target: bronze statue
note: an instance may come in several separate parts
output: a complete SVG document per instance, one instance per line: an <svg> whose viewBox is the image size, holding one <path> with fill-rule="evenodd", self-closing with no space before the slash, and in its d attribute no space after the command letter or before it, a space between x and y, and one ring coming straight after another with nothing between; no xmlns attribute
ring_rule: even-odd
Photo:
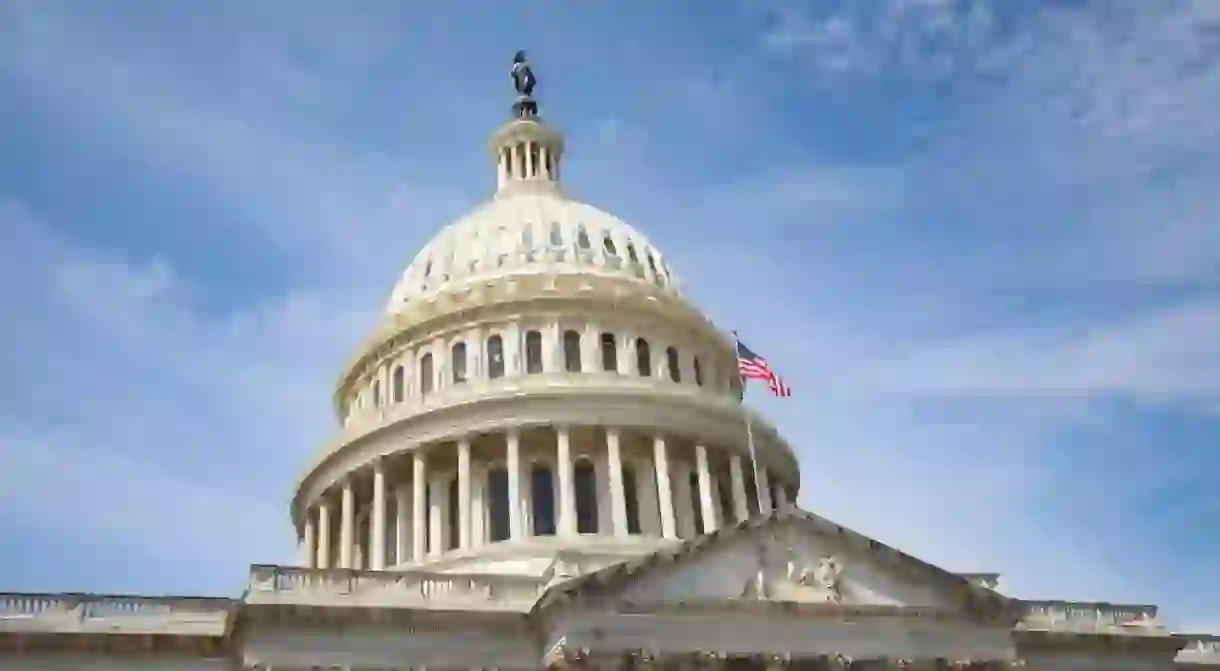
<svg viewBox="0 0 1220 671"><path fill-rule="evenodd" d="M536 84L536 79L528 62L524 51L517 51L514 57L511 74L516 92L521 96L530 97Z"/></svg>
<svg viewBox="0 0 1220 671"><path fill-rule="evenodd" d="M513 107L514 115L519 118L531 118L537 116L538 108L536 101L532 97L532 93L537 81L535 76L528 62L524 51L518 51L515 55L510 73L514 83L514 87L519 96Z"/></svg>

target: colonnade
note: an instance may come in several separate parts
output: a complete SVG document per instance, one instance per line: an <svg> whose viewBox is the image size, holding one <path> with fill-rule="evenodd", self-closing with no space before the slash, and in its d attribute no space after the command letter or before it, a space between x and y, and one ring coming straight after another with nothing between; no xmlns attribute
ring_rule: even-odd
<svg viewBox="0 0 1220 671"><path fill-rule="evenodd" d="M684 540L791 502L795 477L780 477L737 453L675 438L613 427L559 426L533 429L510 429L500 434L460 437L453 441L421 447L402 456L380 459L366 470L354 472L310 506L303 525L304 565L315 568L357 568L379 570L395 565L423 563L452 551L470 551L488 543L552 535L567 538L594 535L622 539L640 535Z"/></svg>

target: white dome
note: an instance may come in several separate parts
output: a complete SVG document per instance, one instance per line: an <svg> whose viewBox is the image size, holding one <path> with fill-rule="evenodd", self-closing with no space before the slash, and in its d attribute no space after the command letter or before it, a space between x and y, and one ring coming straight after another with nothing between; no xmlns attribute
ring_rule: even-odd
<svg viewBox="0 0 1220 671"><path fill-rule="evenodd" d="M663 255L637 230L612 215L587 204L569 199L556 189L538 192L501 194L449 226L427 243L403 273L392 292L386 312L397 313L414 300L479 281L515 274L586 272L645 282L676 292L677 282Z"/></svg>

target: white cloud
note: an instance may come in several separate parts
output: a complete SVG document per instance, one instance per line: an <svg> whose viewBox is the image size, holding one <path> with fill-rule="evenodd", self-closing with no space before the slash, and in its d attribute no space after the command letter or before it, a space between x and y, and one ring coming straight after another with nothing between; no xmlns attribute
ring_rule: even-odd
<svg viewBox="0 0 1220 671"><path fill-rule="evenodd" d="M1041 327L986 333L938 343L886 361L876 361L837 380L842 387L874 393L922 395L989 396L1055 396L1078 399L1099 396L1124 396L1153 401L1205 401L1220 398L1220 302L1203 300L1136 316L1117 324Z"/></svg>

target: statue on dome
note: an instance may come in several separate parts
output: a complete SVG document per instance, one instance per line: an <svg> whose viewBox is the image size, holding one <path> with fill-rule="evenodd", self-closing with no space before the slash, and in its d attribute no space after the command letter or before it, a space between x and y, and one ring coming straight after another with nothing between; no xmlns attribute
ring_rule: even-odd
<svg viewBox="0 0 1220 671"><path fill-rule="evenodd" d="M514 113L518 118L528 118L536 116L538 111L537 104L532 97L532 93L537 81L532 69L529 64L524 51L517 51L514 57L512 67L510 72L518 98L513 107Z"/></svg>

